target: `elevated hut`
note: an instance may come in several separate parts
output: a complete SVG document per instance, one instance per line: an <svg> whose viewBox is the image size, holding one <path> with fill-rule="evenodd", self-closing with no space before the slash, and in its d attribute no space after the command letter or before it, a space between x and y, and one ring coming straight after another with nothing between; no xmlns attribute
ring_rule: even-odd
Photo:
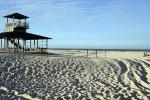
<svg viewBox="0 0 150 100"><path fill-rule="evenodd" d="M30 33L27 32L27 29L29 29L29 22L28 24L27 19L30 17L21 14L19 13L14 13L9 15L3 16L6 18L6 22L4 32L1 32L0 35L0 51L3 52L33 52L44 53L48 51L48 40L53 38L51 38L47 37Z"/></svg>

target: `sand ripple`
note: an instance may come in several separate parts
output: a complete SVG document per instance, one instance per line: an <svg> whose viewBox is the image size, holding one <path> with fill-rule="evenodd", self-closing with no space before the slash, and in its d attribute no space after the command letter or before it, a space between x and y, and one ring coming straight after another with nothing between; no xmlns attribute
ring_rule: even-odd
<svg viewBox="0 0 150 100"><path fill-rule="evenodd" d="M29 100L40 100L38 99L47 100L52 100L56 99L61 100L65 99L66 100L72 99L79 100L83 99L86 100L94 99L97 100L115 100L117 99L122 100L127 99L131 100L136 99L142 100L140 99L148 100L150 97L150 59L147 58L145 59L96 59L80 57L57 57L37 55L10 54L0 54L0 100L14 99L19 100L19 99L24 100L24 99Z"/></svg>

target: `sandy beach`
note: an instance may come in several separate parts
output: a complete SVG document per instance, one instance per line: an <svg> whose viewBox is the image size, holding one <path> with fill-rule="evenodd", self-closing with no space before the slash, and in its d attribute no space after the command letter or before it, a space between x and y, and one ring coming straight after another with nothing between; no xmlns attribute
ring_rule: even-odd
<svg viewBox="0 0 150 100"><path fill-rule="evenodd" d="M118 55L111 52L109 52L107 58L102 56L97 58L93 57L77 56L74 54L73 56L63 55L51 55L17 54L8 54L0 53L0 99L3 100L149 100L150 98L150 57L143 57L143 52L139 52L134 53L128 52L128 55L123 53L118 52ZM59 50L54 52L60 52Z"/></svg>

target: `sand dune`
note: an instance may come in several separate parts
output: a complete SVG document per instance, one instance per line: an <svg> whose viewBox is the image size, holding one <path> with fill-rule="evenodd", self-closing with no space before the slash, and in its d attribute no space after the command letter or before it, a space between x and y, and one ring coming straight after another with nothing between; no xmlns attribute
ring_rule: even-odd
<svg viewBox="0 0 150 100"><path fill-rule="evenodd" d="M18 99L25 100L23 99L30 100L53 100L57 99L60 100L64 99L66 100L73 99L77 100L82 99L86 100L90 99L101 100L116 100L133 99L131 100L137 99L141 100L142 99L146 100L150 99L150 58L131 59L127 58L121 59L97 58L99 59L93 58L78 57L60 56L55 57L53 56L33 55L15 54L0 54L0 100L15 99L20 100Z"/></svg>

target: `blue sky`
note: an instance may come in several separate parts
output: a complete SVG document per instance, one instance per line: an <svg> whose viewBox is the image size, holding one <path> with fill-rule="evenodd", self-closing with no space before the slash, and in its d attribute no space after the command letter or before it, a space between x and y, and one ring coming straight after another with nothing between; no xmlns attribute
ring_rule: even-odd
<svg viewBox="0 0 150 100"><path fill-rule="evenodd" d="M30 17L28 20L30 24L30 29L27 31L34 33L47 36L53 38L53 40L49 40L49 48L88 48L111 49L150 49L150 0L0 0L0 28L2 32L3 30L5 21L2 16L12 13L17 12L27 15Z"/></svg>

